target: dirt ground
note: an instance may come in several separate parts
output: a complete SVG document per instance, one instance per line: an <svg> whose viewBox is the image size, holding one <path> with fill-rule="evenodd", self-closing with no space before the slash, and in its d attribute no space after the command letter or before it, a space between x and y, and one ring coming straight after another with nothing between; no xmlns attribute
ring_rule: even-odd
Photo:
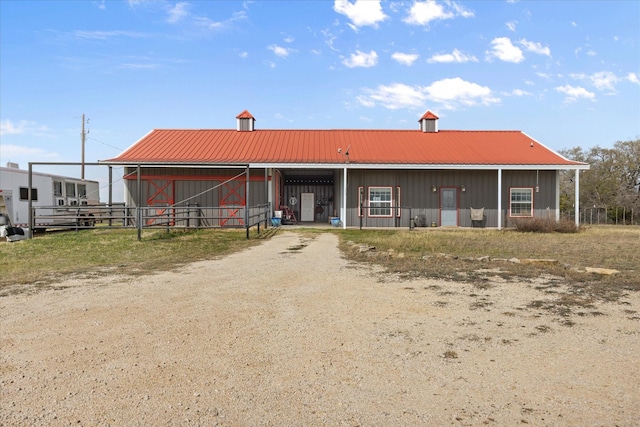
<svg viewBox="0 0 640 427"><path fill-rule="evenodd" d="M630 294L615 303L598 303L569 320L530 305L532 301L556 298L552 291L535 283L508 283L498 279L481 288L474 285L421 279L408 281L341 258L337 237L328 233L310 237L284 231L260 246L213 261L193 263L176 271L135 278L118 275L70 280L47 290L0 298L1 343L0 426L168 426L177 425L282 426L500 425L573 426L577 425L634 426L640 418L640 294Z"/></svg>

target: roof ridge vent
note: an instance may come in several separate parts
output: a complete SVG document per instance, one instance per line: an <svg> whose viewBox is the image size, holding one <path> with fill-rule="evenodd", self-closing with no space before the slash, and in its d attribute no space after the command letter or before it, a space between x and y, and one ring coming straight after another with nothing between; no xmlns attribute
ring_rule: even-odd
<svg viewBox="0 0 640 427"><path fill-rule="evenodd" d="M247 110L245 110L236 116L237 122L237 131L255 131L255 117Z"/></svg>
<svg viewBox="0 0 640 427"><path fill-rule="evenodd" d="M435 115L435 114L428 110L419 120L420 126L421 131L427 133L427 132L436 133L438 132L438 125L437 120L438 122L439 117Z"/></svg>

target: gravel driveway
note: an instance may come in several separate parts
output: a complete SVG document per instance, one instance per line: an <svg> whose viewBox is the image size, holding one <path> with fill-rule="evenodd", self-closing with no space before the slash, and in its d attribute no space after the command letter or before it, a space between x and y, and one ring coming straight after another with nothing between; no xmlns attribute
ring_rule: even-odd
<svg viewBox="0 0 640 427"><path fill-rule="evenodd" d="M176 271L135 278L119 276L67 281L52 290L0 298L1 343L0 426L146 426L181 425L278 426L519 425L637 425L640 415L640 297L635 293L615 303L598 304L566 326L554 315L529 306L531 301L554 297L532 283L508 283L497 280L486 287L424 279L408 281L341 258L336 235L328 233L312 237L284 231L262 245L216 260L193 263Z"/></svg>

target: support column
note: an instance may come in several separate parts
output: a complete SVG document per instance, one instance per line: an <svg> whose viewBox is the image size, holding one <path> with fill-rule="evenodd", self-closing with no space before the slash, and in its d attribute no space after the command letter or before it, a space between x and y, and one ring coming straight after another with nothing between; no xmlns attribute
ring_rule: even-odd
<svg viewBox="0 0 640 427"><path fill-rule="evenodd" d="M498 230L502 230L502 169L498 169L498 189L497 187L498 193L497 222L497 226Z"/></svg>
<svg viewBox="0 0 640 427"><path fill-rule="evenodd" d="M574 207L575 211L574 213L575 217L575 224L578 228L580 224L579 211L580 202L579 197L579 188L580 170L576 168L575 173L575 177L574 181L575 185L575 203Z"/></svg>
<svg viewBox="0 0 640 427"><path fill-rule="evenodd" d="M344 229L346 229L347 202L347 170L346 165L343 170L343 189L342 200L341 217L343 228Z"/></svg>
<svg viewBox="0 0 640 427"><path fill-rule="evenodd" d="M250 171L249 166L246 167L245 178L246 178L245 183L245 208L244 213L246 232L246 238L249 239L249 228L250 230L249 221L249 198L250 176Z"/></svg>

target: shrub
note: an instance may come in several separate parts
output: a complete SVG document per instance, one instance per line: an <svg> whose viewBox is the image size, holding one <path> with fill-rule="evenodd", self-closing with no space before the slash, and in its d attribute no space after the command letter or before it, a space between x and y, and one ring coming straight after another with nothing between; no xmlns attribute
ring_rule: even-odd
<svg viewBox="0 0 640 427"><path fill-rule="evenodd" d="M525 219L519 219L514 222L516 231L525 232L552 233L552 232L567 233L576 233L580 230L575 223L568 219L562 219L558 221L546 218L527 218Z"/></svg>

